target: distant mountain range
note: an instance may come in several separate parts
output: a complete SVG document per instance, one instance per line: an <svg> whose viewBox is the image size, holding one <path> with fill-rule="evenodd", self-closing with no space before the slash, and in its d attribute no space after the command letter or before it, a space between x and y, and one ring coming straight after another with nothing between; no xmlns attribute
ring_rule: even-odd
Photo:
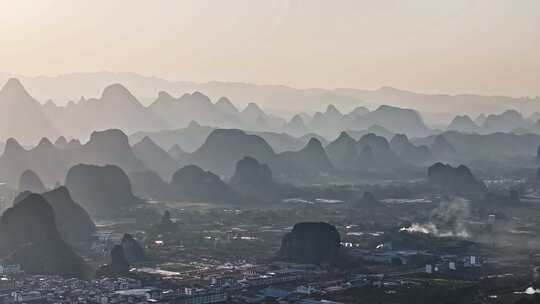
<svg viewBox="0 0 540 304"><path fill-rule="evenodd" d="M403 134L395 134L390 139L373 133L367 133L358 138L344 131L333 141L323 141L314 136L298 138L283 133L261 132L248 132L238 129L216 129L192 123L189 127L176 130L132 135L130 139L121 130L111 129L92 133L88 142L67 141L61 137L53 142L43 137L35 147L25 148L12 138L6 142L4 152L0 157L0 180L13 189L43 192L65 184L75 200L91 214L105 217L110 214L108 207L94 207L95 203L104 200L88 197L89 181L104 189L110 185L120 185L112 188L125 189L124 201L139 202L136 196L167 200L181 197L204 199L204 187L191 180L189 176L197 176L202 184L211 181L217 190L214 199L226 194L228 201L238 201L238 192L256 196L264 192L259 190L279 184L301 185L335 183L355 183L361 180L396 179L415 179L424 177L426 168L437 161L457 166L464 163L474 170L481 168L488 170L495 164L499 166L510 166L521 164L531 168L535 166L537 150L540 144L540 135L531 134L495 133L484 135L449 131L423 137L410 138ZM101 177L93 172L113 168L117 174L107 174ZM75 176L72 171L82 166L90 169ZM254 189L252 194L242 189L241 184L247 184ZM262 186L245 183L260 178ZM182 149L181 144L195 142L189 149ZM247 158L251 159L245 167L241 161ZM189 166L197 166L189 170L181 170ZM110 180L103 183L108 175L113 176ZM196 191L188 195L184 189ZM177 172L189 173L186 178ZM95 190L91 193L101 193L106 190ZM230 180L234 189L228 189ZM286 186L279 191L288 191ZM126 210L132 207L127 203Z"/></svg>
<svg viewBox="0 0 540 304"><path fill-rule="evenodd" d="M24 145L32 145L42 137L55 138L60 135L65 137L86 140L90 132L116 128L129 134L141 131L152 132L188 127L192 121L216 128L235 128L257 132L286 132L300 137L310 133L315 133L328 138L334 138L343 130L362 131L375 125L391 132L402 132L414 136L423 136L431 133L416 111L388 106L381 106L371 113L366 107L358 107L343 115L334 105L328 105L325 112L318 112L312 117L304 114L295 116L289 121L263 111L256 103L250 103L242 110L236 108L228 98L222 96L215 104L204 94L196 92L175 98L165 92L160 92L157 99L148 107L143 106L132 93L120 84L113 84L106 87L100 97L87 99L83 97L77 102L70 102L64 106L58 106L49 100L43 105L34 100L17 79L10 79L0 91L0 106L2 122L5 126L0 132L0 140L15 137ZM22 117L34 123L31 128L25 121Z"/></svg>
<svg viewBox="0 0 540 304"><path fill-rule="evenodd" d="M501 96L485 96L470 94L449 95L441 94L424 94L388 87L383 87L373 90L367 90L352 88L322 89L318 88L308 89L300 89L278 85L258 85L246 83L213 81L205 83L198 83L187 81L173 81L131 73L95 72L97 73L75 73L49 77L50 76L27 77L0 72L0 84L13 77L19 78L38 100L44 102L50 98L62 106L71 100L76 101L82 96L92 97L100 95L104 87L117 83L125 84L141 101L146 106L151 104L160 91L165 91L174 96L180 96L187 92L202 92L214 101L225 95L238 107L244 107L251 102L256 102L265 109L271 109L274 114L283 114L290 117L299 112L308 112L321 111L329 104L333 104L338 108L348 112L359 106L365 106L371 109L384 104L406 108L412 108L422 113L429 124L438 124L443 117L445 125L451 120L451 115L465 114L476 116L482 113L500 113L507 109L515 109L527 115L540 110L539 98L516 98Z"/></svg>
<svg viewBox="0 0 540 304"><path fill-rule="evenodd" d="M488 134L499 132L510 132L518 134L535 133L540 133L540 113L535 112L526 118L520 113L514 110L507 110L499 114L491 114L489 115L481 114L473 121L468 115L458 115L453 119L447 128L447 130L469 133Z"/></svg>
<svg viewBox="0 0 540 304"><path fill-rule="evenodd" d="M75 164L115 165L127 172L135 172L147 170L140 159L136 157L124 133L116 129L92 133L89 141L83 145L62 147L51 143L47 138L41 139L38 145L28 150L22 147L15 139L11 138L6 143L4 152L0 159L0 175L3 181L16 188L21 175L27 170L31 170L39 176L47 188L51 188L58 183L62 183L69 168Z"/></svg>
<svg viewBox="0 0 540 304"><path fill-rule="evenodd" d="M186 93L177 98L164 91L160 91L156 99L148 106L144 106L130 91L120 84L112 84L105 87L99 98L80 98L78 102L69 101L65 106L58 106L50 100L42 105L29 94L18 79L10 78L0 91L0 142L14 136L22 145L33 145L42 137L55 138L61 135L65 138L75 138L86 141L88 136L94 130L119 129L128 134L143 132L159 132L171 129L171 136L180 129L188 128L195 123L215 128L235 128L262 135L266 133L285 133L291 136L288 140L288 146L280 151L298 147L316 134L320 140L337 138L343 130L347 130L353 137L358 138L368 133L375 133L389 139L396 134L405 134L409 137L424 137L441 131L429 129L417 110L386 105L382 105L372 111L363 106L355 106L348 113L343 113L331 102L336 101L330 98L325 110L311 115L299 112L288 121L262 109L258 104L251 102L242 109L237 108L227 97L220 97L215 103L206 95L200 92ZM457 115L445 129L469 133L487 134L496 132L533 133L540 133L539 112L535 112L525 118L515 110L506 110L499 114L480 114L474 121L468 115ZM189 145L180 145L183 149L192 150L196 148ZM301 138L307 135L310 137L297 142L293 137ZM201 145L200 139L192 144L197 147ZM396 99L396 92L385 87L385 91L391 91ZM211 129L207 129L201 133L208 135ZM25 121L32 121L31 128Z"/></svg>
<svg viewBox="0 0 540 304"><path fill-rule="evenodd" d="M54 138L59 135L57 130L46 116L40 103L30 96L19 81L15 79L9 79L0 90L0 140L4 141L10 137L15 137L30 143L36 143L42 136Z"/></svg>

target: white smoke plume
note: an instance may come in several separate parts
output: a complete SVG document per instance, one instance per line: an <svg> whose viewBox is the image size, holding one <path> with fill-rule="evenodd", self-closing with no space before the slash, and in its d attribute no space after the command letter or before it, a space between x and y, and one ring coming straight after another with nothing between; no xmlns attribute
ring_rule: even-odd
<svg viewBox="0 0 540 304"><path fill-rule="evenodd" d="M427 223L423 224L416 223L412 223L410 227L402 227L399 231L405 231L411 233L419 233L430 234L434 235L438 237L457 237L466 238L471 237L467 230L463 230L451 231L452 230L444 231L440 231L436 225L431 222Z"/></svg>
<svg viewBox="0 0 540 304"><path fill-rule="evenodd" d="M457 198L450 201L446 201L441 203L438 208L434 209L430 216L429 222L422 224L418 223L414 223L407 227L400 228L401 231L430 234L440 237L453 237L468 238L471 236L467 229L466 224L467 221L470 217L470 206L468 200L461 198ZM443 223L451 227L444 230L439 228L434 221Z"/></svg>

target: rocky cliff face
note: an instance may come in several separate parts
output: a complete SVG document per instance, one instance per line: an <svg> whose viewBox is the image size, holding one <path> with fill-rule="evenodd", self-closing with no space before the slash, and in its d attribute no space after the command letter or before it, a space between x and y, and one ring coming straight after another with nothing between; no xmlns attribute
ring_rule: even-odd
<svg viewBox="0 0 540 304"><path fill-rule="evenodd" d="M191 155L189 162L214 173L223 176L230 177L234 172L236 162L246 156L251 156L262 162L267 163L275 157L274 151L264 139L256 135L249 135L240 130L234 129L216 129L209 134L204 144Z"/></svg>
<svg viewBox="0 0 540 304"><path fill-rule="evenodd" d="M357 170L356 165L359 153L357 143L349 134L345 132L341 132L338 138L334 141L328 144L325 148L332 163L337 169L346 171Z"/></svg>
<svg viewBox="0 0 540 304"><path fill-rule="evenodd" d="M90 214L94 216L107 218L117 216L127 209L143 202L133 195L130 180L123 170L116 166L110 165L100 166L80 164L73 167L68 171L65 184L75 201L79 202Z"/></svg>
<svg viewBox="0 0 540 304"><path fill-rule="evenodd" d="M126 258L129 263L141 262L147 260L143 247L129 234L125 233L121 241L121 245L123 249Z"/></svg>
<svg viewBox="0 0 540 304"><path fill-rule="evenodd" d="M463 165L456 167L440 163L436 163L428 168L428 181L431 185L449 192L456 193L467 193L482 192L486 190L485 184L474 177L469 168Z"/></svg>
<svg viewBox="0 0 540 304"><path fill-rule="evenodd" d="M386 138L370 133L361 137L358 142L359 150L361 151L368 147L372 150L375 163L374 162L375 167L379 170L393 171L397 169L405 168L407 165L396 154L390 147L390 144Z"/></svg>
<svg viewBox="0 0 540 304"><path fill-rule="evenodd" d="M109 130L92 132L89 141L78 150L71 152L72 163L76 164L80 163L85 164L106 165L111 164L119 167L126 172L135 172L147 170L146 168L142 163L135 155L129 143L128 138L125 133L118 129L107 129Z"/></svg>
<svg viewBox="0 0 540 304"><path fill-rule="evenodd" d="M114 245L111 251L110 257L110 263L102 266L96 271L96 276L101 277L110 277L123 276L129 274L130 265L126 257L122 245Z"/></svg>
<svg viewBox="0 0 540 304"><path fill-rule="evenodd" d="M65 187L59 187L59 188L43 193L42 195L52 207L55 211L57 226L64 240L65 240L71 243L86 242L91 240L96 231L96 227L88 213L83 207L73 200L67 188Z"/></svg>
<svg viewBox="0 0 540 304"><path fill-rule="evenodd" d="M330 263L334 261L337 256L340 246L340 237L339 233L333 225L321 222L306 222L295 224L292 231L283 237L279 254L279 259L290 262L298 263L313 264Z"/></svg>
<svg viewBox="0 0 540 304"><path fill-rule="evenodd" d="M219 177L211 172L202 170L202 169L194 165L190 165L182 168L175 172L172 178L170 186L175 194L181 199L191 199L208 202L233 202L237 197L236 192L219 178Z"/></svg>
<svg viewBox="0 0 540 304"><path fill-rule="evenodd" d="M237 163L235 172L230 181L231 186L240 192L250 195L255 195L255 196L268 194L273 191L274 185L272 177L272 173L268 165L259 163L257 160L251 157L245 157Z"/></svg>
<svg viewBox="0 0 540 304"><path fill-rule="evenodd" d="M311 138L304 148L298 151L287 151L279 154L276 165L282 173L293 176L297 175L311 176L324 174L328 174L334 171L334 168L320 141L315 138Z"/></svg>
<svg viewBox="0 0 540 304"><path fill-rule="evenodd" d="M59 188L40 194L49 204L54 209L56 225L63 239L69 243L87 242L91 240L93 235L97 231L94 223L85 209L75 202L73 200L66 187L59 187ZM26 190L26 192L21 192L15 199L14 204L18 204L18 203L33 193Z"/></svg>
<svg viewBox="0 0 540 304"><path fill-rule="evenodd" d="M0 178L13 187L17 187L19 179L25 170L31 170L39 176L46 187L51 188L57 183L62 181L70 167L77 164L116 165L126 172L139 172L148 170L135 155L128 141L127 137L121 130L111 129L92 133L90 140L82 146L77 140L70 141L64 149L52 144L47 138L42 138L38 145L28 150L24 149L15 139L11 138L6 142L5 151L0 158Z"/></svg>
<svg viewBox="0 0 540 304"><path fill-rule="evenodd" d="M400 158L413 164L426 164L431 161L432 157L429 150L428 146L417 146L412 144L409 140L407 136L403 134L397 134L391 139L390 144L391 148Z"/></svg>
<svg viewBox="0 0 540 304"><path fill-rule="evenodd" d="M55 274L68 276L85 277L88 273L88 268L83 259L74 252L70 246L65 243L57 229L54 210L44 198L37 194L29 194L23 199L5 211L0 220L0 253L7 257L7 262L20 264L24 271L30 274Z"/></svg>

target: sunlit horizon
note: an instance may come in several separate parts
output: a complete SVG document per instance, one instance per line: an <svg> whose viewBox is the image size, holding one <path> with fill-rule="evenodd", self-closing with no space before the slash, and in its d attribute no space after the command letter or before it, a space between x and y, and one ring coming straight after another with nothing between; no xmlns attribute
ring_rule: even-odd
<svg viewBox="0 0 540 304"><path fill-rule="evenodd" d="M500 95L518 97L539 95L540 69L540 3L536 1L456 1L440 3L429 1L342 1L336 2L314 1L275 1L260 3L249 1L159 1L155 2L99 1L89 4L77 1L6 1L0 2L0 17L3 23L0 33L0 68L3 72L32 76L95 72L99 71L128 72L170 80L204 82L219 81L291 86L297 88L344 88L376 89L385 86L423 93Z"/></svg>

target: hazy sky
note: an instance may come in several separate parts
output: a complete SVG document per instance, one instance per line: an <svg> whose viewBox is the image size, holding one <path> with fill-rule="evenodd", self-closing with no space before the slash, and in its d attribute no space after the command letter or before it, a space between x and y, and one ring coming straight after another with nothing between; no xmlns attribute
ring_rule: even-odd
<svg viewBox="0 0 540 304"><path fill-rule="evenodd" d="M540 94L540 0L407 0L342 1L338 0L237 0L190 1L82 0L0 0L0 71L18 73L30 76L104 70L133 72L176 80L208 81L213 80L238 81L268 84L284 84L299 87L343 87L376 88L384 85L424 92L500 94L516 96Z"/></svg>

